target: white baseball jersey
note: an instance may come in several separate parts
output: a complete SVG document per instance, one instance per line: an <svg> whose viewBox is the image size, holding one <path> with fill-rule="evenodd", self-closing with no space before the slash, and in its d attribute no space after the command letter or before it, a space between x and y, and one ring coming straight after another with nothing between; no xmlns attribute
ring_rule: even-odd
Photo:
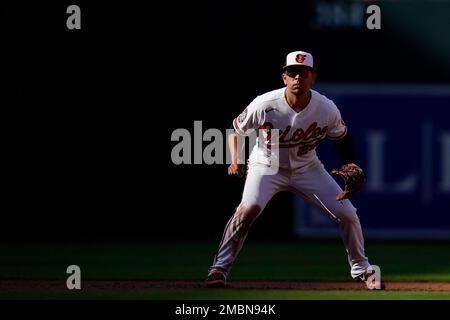
<svg viewBox="0 0 450 320"><path fill-rule="evenodd" d="M318 208L339 223L342 238L346 247L351 276L356 279L371 266L364 252L364 240L360 223L355 208L348 199L339 202L334 198L343 190L324 168L314 150L322 138L339 139L345 136L347 129L335 104L324 96L313 90L309 104L300 112L295 112L288 104L285 97L285 87L262 95L253 100L250 104L233 122L234 128L239 134L246 135L257 129L279 129L279 143L265 132L257 138L265 140L270 144L257 143L252 151L241 202L235 213L227 224L216 255L209 271L218 271L226 277L244 242L250 227L257 216L249 214L246 208L259 208L259 215L273 196L280 191L290 191L299 196L306 202ZM275 148L279 151L277 171L269 170L267 164L271 164L269 169L275 169L271 162L276 152L271 152Z"/></svg>
<svg viewBox="0 0 450 320"><path fill-rule="evenodd" d="M253 130L266 129L279 129L279 167L282 168L302 171L301 168L306 168L315 162L319 162L315 150L320 140L326 137L333 140L338 140L345 136L347 129L335 104L331 100L311 89L311 99L308 105L301 111L297 113L288 104L285 97L285 87L264 94L254 99L248 106L233 122L234 129L241 135L249 135ZM253 149L249 158L249 163L262 163L267 164L268 153L264 143L257 143Z"/></svg>

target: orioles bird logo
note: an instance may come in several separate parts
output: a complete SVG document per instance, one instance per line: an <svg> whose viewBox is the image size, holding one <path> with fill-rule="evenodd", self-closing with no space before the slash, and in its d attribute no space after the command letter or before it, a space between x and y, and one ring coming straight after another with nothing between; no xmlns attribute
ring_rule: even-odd
<svg viewBox="0 0 450 320"><path fill-rule="evenodd" d="M298 62L299 63L303 63L306 57L306 55L304 54L297 54L295 59L297 63Z"/></svg>

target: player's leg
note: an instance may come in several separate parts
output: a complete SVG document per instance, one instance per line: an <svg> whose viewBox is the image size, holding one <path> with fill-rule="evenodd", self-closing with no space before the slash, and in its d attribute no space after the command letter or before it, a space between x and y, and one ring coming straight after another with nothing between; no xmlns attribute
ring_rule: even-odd
<svg viewBox="0 0 450 320"><path fill-rule="evenodd" d="M241 202L227 224L212 265L209 269L209 274L216 272L220 273L226 278L232 265L236 258L246 238L250 228L254 221L260 214L270 199L278 192L286 189L288 181L288 177L281 171L274 175L267 175L264 170L266 170L263 165L250 165L247 175Z"/></svg>
<svg viewBox="0 0 450 320"><path fill-rule="evenodd" d="M340 230L341 237L343 241L348 255L348 259L351 269L351 276L355 279L365 272L370 266L368 259L365 255L364 243L364 239L360 221L356 213L356 209L348 199L337 202L335 198L342 190L338 184L328 172L320 164L303 173L293 175L291 181L291 185L300 196L307 201L320 209L338 223Z"/></svg>

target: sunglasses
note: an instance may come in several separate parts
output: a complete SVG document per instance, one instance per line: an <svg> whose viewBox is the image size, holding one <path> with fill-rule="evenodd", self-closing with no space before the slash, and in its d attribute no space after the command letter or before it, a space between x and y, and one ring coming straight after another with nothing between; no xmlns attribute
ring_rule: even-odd
<svg viewBox="0 0 450 320"><path fill-rule="evenodd" d="M310 72L311 72L310 68L306 66L291 66L293 67L289 67L285 68L285 72L288 76L293 78L297 76L295 75L300 75L300 77L305 78L303 77L308 77Z"/></svg>

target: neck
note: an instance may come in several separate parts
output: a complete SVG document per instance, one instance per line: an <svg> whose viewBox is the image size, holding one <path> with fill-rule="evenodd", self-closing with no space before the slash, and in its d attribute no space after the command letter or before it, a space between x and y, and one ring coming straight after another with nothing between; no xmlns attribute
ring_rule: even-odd
<svg viewBox="0 0 450 320"><path fill-rule="evenodd" d="M306 108L306 107L310 101L311 97L311 91L309 90L306 92L298 95L294 94L291 92L286 91L285 96L286 96L286 100L290 107L296 111L297 112L301 111Z"/></svg>

